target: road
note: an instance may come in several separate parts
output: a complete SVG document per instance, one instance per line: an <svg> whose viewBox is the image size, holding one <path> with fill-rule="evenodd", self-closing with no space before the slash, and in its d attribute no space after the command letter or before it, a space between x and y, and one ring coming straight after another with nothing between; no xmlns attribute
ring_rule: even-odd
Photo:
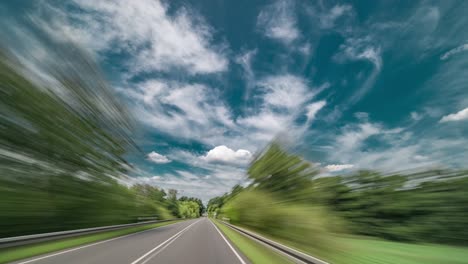
<svg viewBox="0 0 468 264"><path fill-rule="evenodd" d="M220 232L208 218L199 218L165 226L108 240L32 258L15 262L12 263L23 264L29 263L42 264L48 264L52 263L57 264L84 264L104 263L123 264L148 264L161 263L176 264L191 263L195 264L224 263L228 264L249 263L247 259L239 252L234 247Z"/></svg>

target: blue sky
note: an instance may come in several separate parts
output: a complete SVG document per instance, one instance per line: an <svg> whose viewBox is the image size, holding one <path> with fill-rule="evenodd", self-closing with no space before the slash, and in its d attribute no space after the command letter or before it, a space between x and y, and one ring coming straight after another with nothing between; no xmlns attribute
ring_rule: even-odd
<svg viewBox="0 0 468 264"><path fill-rule="evenodd" d="M364 167L388 172L432 166L447 167L466 165L468 142L468 5L467 1L268 1L165 1L149 0L127 1L84 1L12 1L2 5L3 20L31 19L51 35L58 38L69 37L90 51L104 70L115 91L128 105L136 120L135 140L144 153L130 153L128 159L137 169L131 174L138 181L180 190L182 195L193 195L206 200L229 190L234 184L245 183L245 169L252 157L274 138L278 138L309 160L318 164L323 175L350 172Z"/></svg>

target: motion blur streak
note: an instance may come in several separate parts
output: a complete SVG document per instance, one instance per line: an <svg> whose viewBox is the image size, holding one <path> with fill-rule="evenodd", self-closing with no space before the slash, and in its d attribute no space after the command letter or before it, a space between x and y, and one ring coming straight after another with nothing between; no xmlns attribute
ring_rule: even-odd
<svg viewBox="0 0 468 264"><path fill-rule="evenodd" d="M138 216L150 215L158 219L171 218L178 215L175 189L170 200L163 199L167 194L157 187L137 185L130 188L125 185L126 174L132 167L123 159L127 150L138 151L130 137L133 122L127 110L111 92L99 69L90 56L79 47L63 38L59 42L40 33L33 37L37 46L28 51L14 47L11 43L1 43L0 58L0 237L13 236L131 222L136 221ZM193 210L193 201L185 201L184 216L199 216L199 205ZM172 206L174 214L169 211Z"/></svg>
<svg viewBox="0 0 468 264"><path fill-rule="evenodd" d="M376 171L362 170L349 175L340 175L321 177L320 171L297 155L288 152L278 143L274 142L252 162L247 175L253 182L247 187L235 186L230 193L211 199L208 204L209 215L228 220L232 223L266 235L336 263L374 263L365 252L355 252L356 256L352 257L353 248L359 243L359 238L354 239L350 234L362 235L404 242L435 243L458 245L468 245L468 230L466 226L468 219L468 171L464 169L455 170L441 169L423 169L416 171L385 175ZM370 244L366 248L371 251L379 246ZM399 254L412 255L401 248ZM438 263L436 257L429 263ZM420 253L415 263L420 263Z"/></svg>

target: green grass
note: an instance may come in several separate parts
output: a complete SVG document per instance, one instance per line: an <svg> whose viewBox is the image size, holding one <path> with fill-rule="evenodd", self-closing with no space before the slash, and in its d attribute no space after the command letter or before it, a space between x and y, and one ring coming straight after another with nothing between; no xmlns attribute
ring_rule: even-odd
<svg viewBox="0 0 468 264"><path fill-rule="evenodd" d="M347 236L333 237L332 240L336 242L337 247L333 248L326 252L319 251L315 248L304 245L298 245L285 240L277 239L266 234L256 232L266 237L316 257L334 264L435 264L468 264L468 247L463 247L433 244L421 244L397 242L384 240L375 238L352 236Z"/></svg>
<svg viewBox="0 0 468 264"><path fill-rule="evenodd" d="M224 225L215 220L213 221L217 226L232 243L254 264L259 263L279 264L286 263L293 263L280 254L253 240L244 236Z"/></svg>
<svg viewBox="0 0 468 264"><path fill-rule="evenodd" d="M167 222L157 223L134 227L131 227L119 230L103 232L95 234L84 235L82 236L62 239L58 240L43 242L35 244L14 247L2 249L0 249L0 263L5 263L39 255L52 252L66 249L82 245L100 241L133 233L167 225L181 221L183 220L176 220Z"/></svg>
<svg viewBox="0 0 468 264"><path fill-rule="evenodd" d="M391 264L395 263L402 264L464 264L468 263L468 248L433 244L414 244L388 241L366 238L349 237L345 238L336 238L345 244L345 248L325 258L333 263L342 264Z"/></svg>

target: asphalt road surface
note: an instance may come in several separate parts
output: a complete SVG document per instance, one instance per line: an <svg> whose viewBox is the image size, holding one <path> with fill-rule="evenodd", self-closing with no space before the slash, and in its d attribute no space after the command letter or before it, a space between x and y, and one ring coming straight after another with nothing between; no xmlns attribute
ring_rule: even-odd
<svg viewBox="0 0 468 264"><path fill-rule="evenodd" d="M14 262L18 264L34 263L41 264L51 263L58 264L81 264L108 263L117 264L121 263L130 264L153 264L157 263L180 264L188 264L231 263L235 264L244 263L249 263L247 259L228 241L208 218L198 218L200 219L190 220L116 238L49 254Z"/></svg>

